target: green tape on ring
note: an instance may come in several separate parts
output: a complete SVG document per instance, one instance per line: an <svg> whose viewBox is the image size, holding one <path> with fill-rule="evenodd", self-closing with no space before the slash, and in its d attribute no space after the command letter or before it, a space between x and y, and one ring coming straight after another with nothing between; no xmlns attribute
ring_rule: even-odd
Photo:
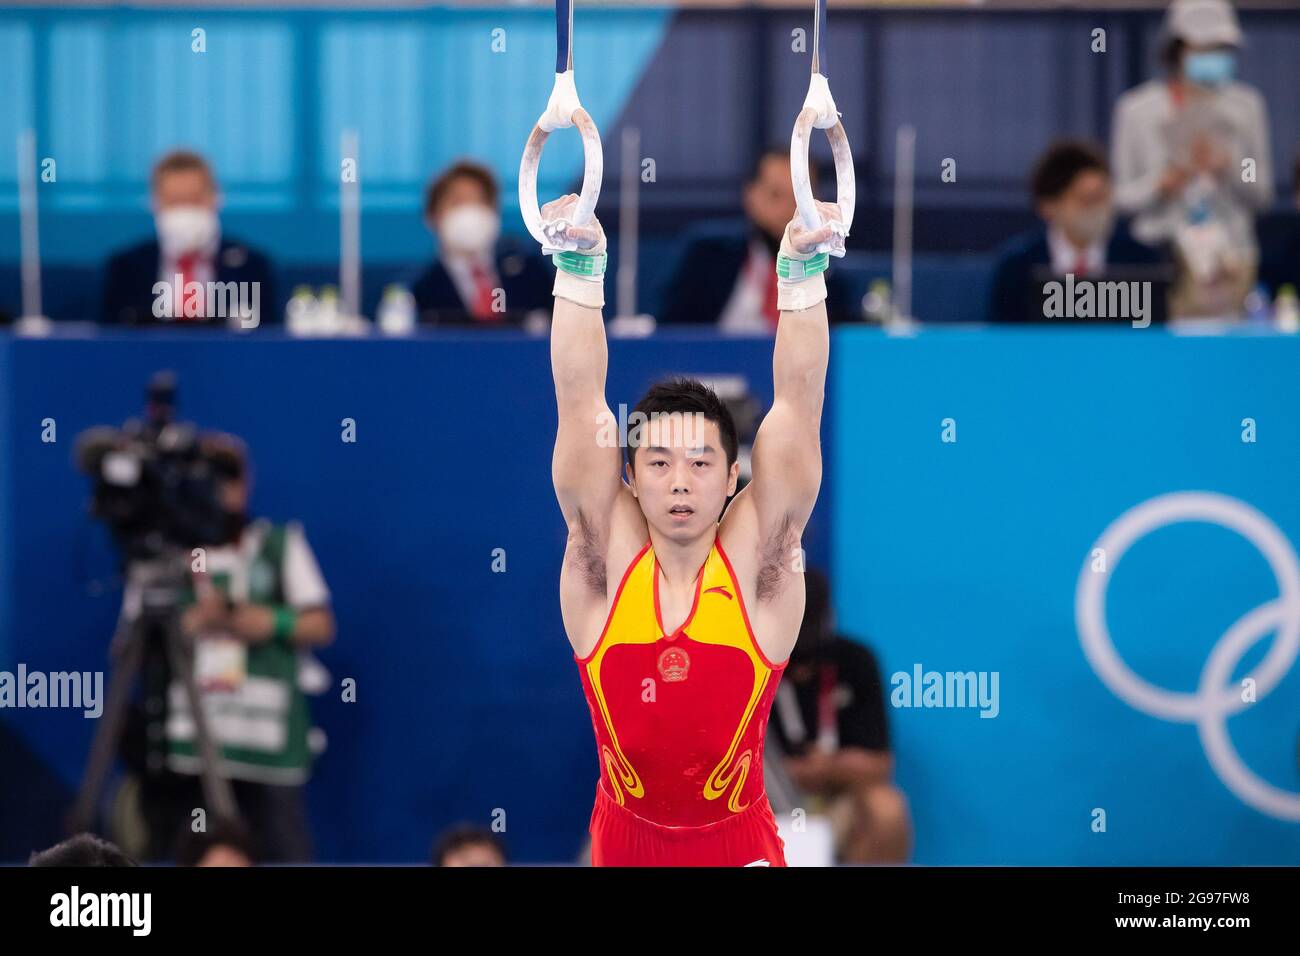
<svg viewBox="0 0 1300 956"><path fill-rule="evenodd" d="M601 277L605 274L608 257L608 253L602 253L594 256L571 252L564 251L553 254L552 258L557 268L575 275L590 277Z"/></svg>
<svg viewBox="0 0 1300 956"><path fill-rule="evenodd" d="M829 260L829 253L820 253L807 260L792 259L783 255L777 257L777 274L779 278L790 280L800 280L812 277L823 272L828 268Z"/></svg>

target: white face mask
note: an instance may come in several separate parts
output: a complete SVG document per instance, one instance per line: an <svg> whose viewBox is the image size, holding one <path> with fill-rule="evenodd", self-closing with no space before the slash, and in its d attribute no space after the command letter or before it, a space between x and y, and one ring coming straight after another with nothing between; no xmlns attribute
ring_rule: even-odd
<svg viewBox="0 0 1300 956"><path fill-rule="evenodd" d="M173 257L200 251L210 246L218 237L219 221L214 210L199 206L175 206L156 213L155 222L159 243L165 255Z"/></svg>
<svg viewBox="0 0 1300 956"><path fill-rule="evenodd" d="M1078 215L1064 222L1063 226L1067 234L1076 241L1091 244L1095 242L1108 240L1114 226L1114 212L1108 205L1098 209Z"/></svg>
<svg viewBox="0 0 1300 956"><path fill-rule="evenodd" d="M467 204L456 207L443 215L438 232L441 245L447 250L464 254L482 254L492 249L499 235L501 220L495 211L486 206L478 204Z"/></svg>

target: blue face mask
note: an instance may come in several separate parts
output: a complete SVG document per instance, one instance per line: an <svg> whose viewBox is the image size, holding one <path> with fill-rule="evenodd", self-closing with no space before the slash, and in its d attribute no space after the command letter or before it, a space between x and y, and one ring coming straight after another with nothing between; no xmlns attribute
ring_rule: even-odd
<svg viewBox="0 0 1300 956"><path fill-rule="evenodd" d="M1198 85L1210 87L1222 86L1232 80L1235 68L1235 55L1228 51L1204 51L1188 53L1184 61L1184 72L1187 79Z"/></svg>

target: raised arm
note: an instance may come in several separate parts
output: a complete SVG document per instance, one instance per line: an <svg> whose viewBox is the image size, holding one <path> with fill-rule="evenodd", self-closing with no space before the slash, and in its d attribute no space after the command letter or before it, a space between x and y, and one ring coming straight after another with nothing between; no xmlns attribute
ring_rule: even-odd
<svg viewBox="0 0 1300 956"><path fill-rule="evenodd" d="M580 273L604 262L605 239L599 223L593 219L586 227L568 226L565 232L580 252L562 254L558 257L550 348L558 414L558 427L552 466L553 482L560 507L571 532L583 524L604 523L621 488L621 453L616 431L611 432L612 416L605 397L608 351L603 320L603 275L587 276ZM542 207L544 224L565 219L579 197L571 194Z"/></svg>
<svg viewBox="0 0 1300 956"><path fill-rule="evenodd" d="M829 338L824 275L827 254L812 255L817 244L831 237L830 224L810 233L801 228L797 217L787 230L782 249L783 270L788 273L779 280L778 297L780 312L773 358L774 400L759 428L752 453L752 495L762 541L768 541L772 533L799 535L811 514L819 491L822 472L820 432L829 350ZM839 209L834 203L817 203L825 221L839 220Z"/></svg>

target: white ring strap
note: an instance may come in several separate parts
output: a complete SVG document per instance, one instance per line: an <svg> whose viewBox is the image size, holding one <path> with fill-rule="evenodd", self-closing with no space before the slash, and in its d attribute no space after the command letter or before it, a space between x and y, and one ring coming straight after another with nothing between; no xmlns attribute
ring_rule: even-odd
<svg viewBox="0 0 1300 956"><path fill-rule="evenodd" d="M556 81L547 108L538 119L526 143L521 161L518 187L521 213L529 233L547 250L553 251L557 248L543 230L537 192L537 177L544 145L551 131L555 129L576 126L582 138L584 154L584 170L581 194L570 224L585 225L592 218L599 195L603 173L603 153L599 133L593 120L579 103L571 70L556 76ZM561 226L568 222L563 220L555 224Z"/></svg>

